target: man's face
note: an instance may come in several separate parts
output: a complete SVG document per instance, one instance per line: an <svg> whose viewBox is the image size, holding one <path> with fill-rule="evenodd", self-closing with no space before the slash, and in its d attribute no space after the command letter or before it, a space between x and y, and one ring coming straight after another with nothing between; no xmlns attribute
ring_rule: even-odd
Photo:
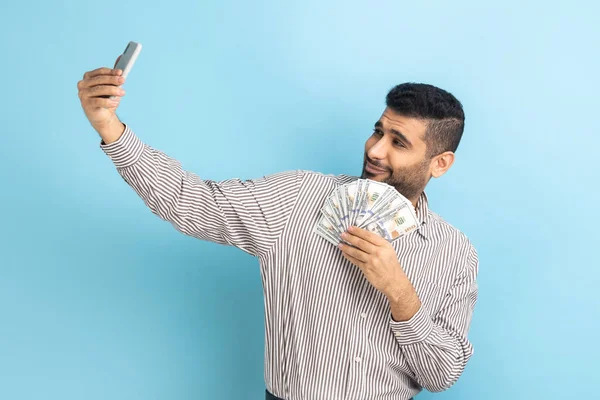
<svg viewBox="0 0 600 400"><path fill-rule="evenodd" d="M432 161L426 155L426 145L423 140L426 129L425 123L419 120L398 115L387 107L375 127L374 132L365 145L365 154L363 164L362 178L383 182L395 187L405 197L415 203L424 189L431 176L430 166Z"/></svg>

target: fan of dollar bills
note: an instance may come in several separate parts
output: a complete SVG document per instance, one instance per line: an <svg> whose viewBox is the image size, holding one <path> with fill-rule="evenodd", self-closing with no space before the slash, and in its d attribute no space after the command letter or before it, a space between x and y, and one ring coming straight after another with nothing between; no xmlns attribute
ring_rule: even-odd
<svg viewBox="0 0 600 400"><path fill-rule="evenodd" d="M403 196L393 187L387 184L367 179L359 179L350 183L338 186L326 200L321 210L322 215L314 228L314 232L336 246L343 241L340 236L350 226L357 226L375 233L391 242L391 241L412 231L418 227L418 222L415 210L411 202Z"/></svg>

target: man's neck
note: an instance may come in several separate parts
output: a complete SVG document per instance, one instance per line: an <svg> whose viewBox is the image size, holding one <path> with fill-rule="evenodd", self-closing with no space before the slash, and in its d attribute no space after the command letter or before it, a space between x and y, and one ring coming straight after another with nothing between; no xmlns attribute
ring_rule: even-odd
<svg viewBox="0 0 600 400"><path fill-rule="evenodd" d="M415 209L417 209L419 202L423 194L423 191L422 191L414 198L409 199L413 205Z"/></svg>

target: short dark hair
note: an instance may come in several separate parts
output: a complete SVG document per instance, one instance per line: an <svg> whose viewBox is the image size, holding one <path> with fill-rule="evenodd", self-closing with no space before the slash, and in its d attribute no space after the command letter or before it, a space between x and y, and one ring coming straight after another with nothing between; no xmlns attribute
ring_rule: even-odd
<svg viewBox="0 0 600 400"><path fill-rule="evenodd" d="M393 111L403 116L419 119L426 122L427 128L424 139L427 147L427 156L432 157L447 151L455 152L460 142L464 129L465 116L462 105L451 93L429 84L411 83L404 83L396 86L390 90L386 97L386 105Z"/></svg>

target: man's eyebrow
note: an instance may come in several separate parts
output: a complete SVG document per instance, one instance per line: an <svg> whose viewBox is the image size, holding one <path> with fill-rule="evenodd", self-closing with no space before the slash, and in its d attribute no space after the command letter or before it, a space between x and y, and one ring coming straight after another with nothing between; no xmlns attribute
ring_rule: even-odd
<svg viewBox="0 0 600 400"><path fill-rule="evenodd" d="M398 137L407 147L411 147L412 149L412 143L408 140L406 136L399 131L395 129L391 129L390 132L394 135ZM383 129L383 125L380 120L375 123L375 128L378 128Z"/></svg>

